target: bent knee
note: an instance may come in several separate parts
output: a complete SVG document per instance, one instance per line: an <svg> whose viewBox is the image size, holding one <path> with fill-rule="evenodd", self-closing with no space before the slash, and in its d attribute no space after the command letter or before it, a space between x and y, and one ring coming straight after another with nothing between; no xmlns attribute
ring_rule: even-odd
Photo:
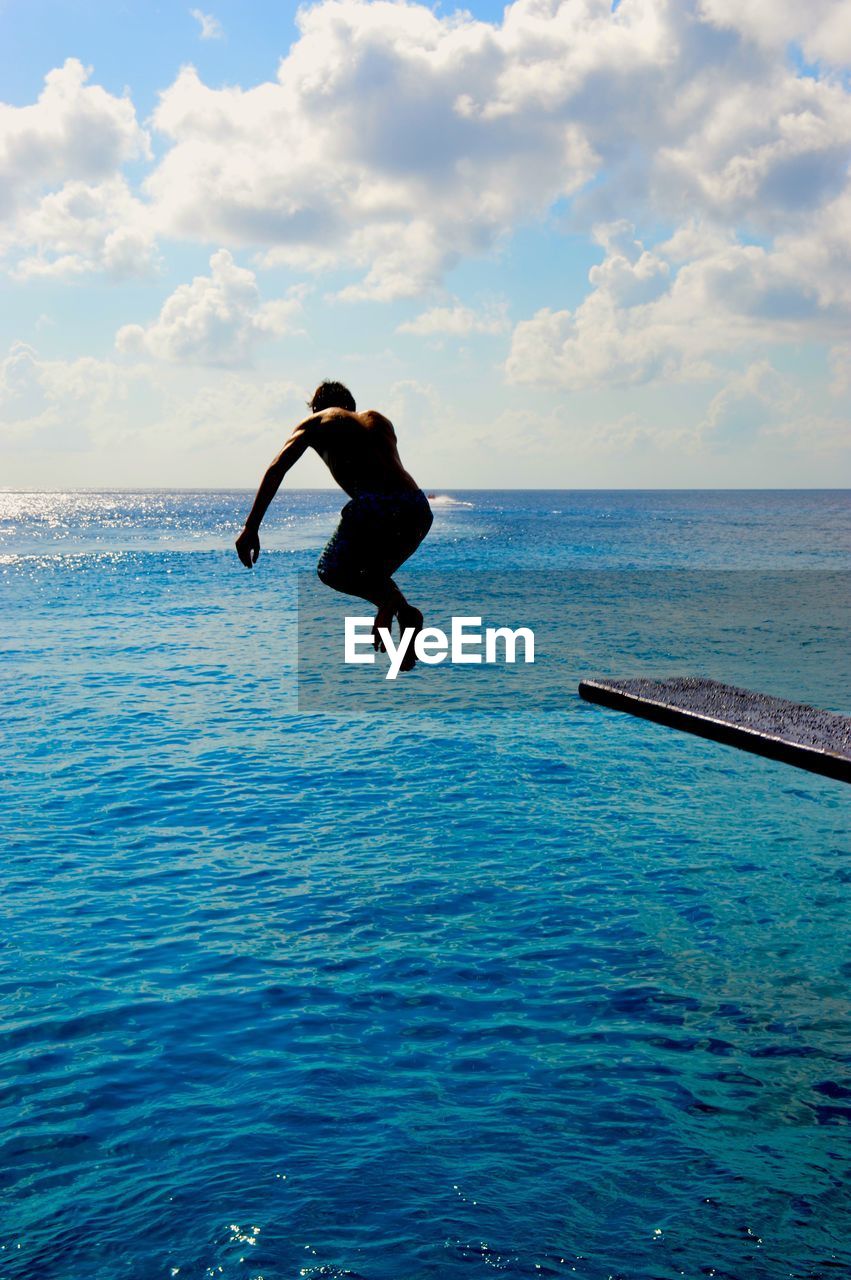
<svg viewBox="0 0 851 1280"><path fill-rule="evenodd" d="M316 568L318 578L323 584L335 590L345 592L349 590L352 580L352 575L342 566L331 561L320 559Z"/></svg>

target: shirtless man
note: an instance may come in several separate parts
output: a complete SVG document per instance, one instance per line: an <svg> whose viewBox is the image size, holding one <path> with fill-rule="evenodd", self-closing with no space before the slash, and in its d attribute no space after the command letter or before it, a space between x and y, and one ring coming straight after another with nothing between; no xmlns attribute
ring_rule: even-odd
<svg viewBox="0 0 851 1280"><path fill-rule="evenodd" d="M288 441L265 473L236 547L240 561L250 569L260 555L259 526L286 473L310 446L327 465L334 479L352 499L343 507L339 525L320 556L316 570L322 582L340 592L369 600L377 609L373 632L374 647L383 648L377 629L390 627L395 616L403 633L407 627L414 630L402 668L411 667L415 661L413 640L423 625L423 614L407 601L391 575L412 555L428 532L433 518L426 496L403 467L397 450L395 429L389 420L373 409L357 414L355 401L346 387L336 382L322 382L309 403L312 414L296 426Z"/></svg>

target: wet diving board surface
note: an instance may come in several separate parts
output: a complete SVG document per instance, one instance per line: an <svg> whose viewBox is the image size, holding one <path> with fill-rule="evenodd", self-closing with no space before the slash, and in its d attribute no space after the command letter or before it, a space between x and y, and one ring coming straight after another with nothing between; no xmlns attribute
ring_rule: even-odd
<svg viewBox="0 0 851 1280"><path fill-rule="evenodd" d="M677 677L666 679L582 680L578 691L584 699L815 772L851 783L851 717L697 677Z"/></svg>

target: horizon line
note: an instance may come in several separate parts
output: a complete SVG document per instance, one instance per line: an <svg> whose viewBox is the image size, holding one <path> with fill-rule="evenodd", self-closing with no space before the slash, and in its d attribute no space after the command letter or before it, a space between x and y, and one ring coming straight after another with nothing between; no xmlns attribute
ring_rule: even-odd
<svg viewBox="0 0 851 1280"><path fill-rule="evenodd" d="M503 492L508 493L569 493L573 492L604 493L618 492L629 493L645 492L696 493L760 492L787 493L815 492L836 493L851 492L851 485L829 486L572 486L456 486L443 488L431 486L423 491L428 495L439 496L443 494ZM0 486L0 494L51 493L100 493L115 492L138 493L255 493L257 486L188 486L100 485L96 486L22 487ZM292 486L280 492L287 493L347 493L336 486Z"/></svg>

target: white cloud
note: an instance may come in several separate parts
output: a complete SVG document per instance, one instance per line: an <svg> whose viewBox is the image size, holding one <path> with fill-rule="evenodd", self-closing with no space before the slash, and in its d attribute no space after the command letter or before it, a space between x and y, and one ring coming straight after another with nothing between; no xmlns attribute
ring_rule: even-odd
<svg viewBox="0 0 851 1280"><path fill-rule="evenodd" d="M226 366L248 364L255 346L261 339L277 336L292 330L294 320L301 307L301 290L297 289L288 298L262 303L255 275L252 271L237 266L229 252L222 249L213 254L210 260L211 276L196 276L191 283L179 286L165 302L157 320L146 327L134 324L122 326L115 338L118 350L127 354L147 354L159 360Z"/></svg>
<svg viewBox="0 0 851 1280"><path fill-rule="evenodd" d="M151 274L155 263L154 235L146 209L131 193L126 181L119 175L98 184L90 184L77 180L66 182L60 190L43 196L32 208L19 214L6 237L0 236L0 241L17 250L12 272L18 278L45 277L68 278L99 271L117 279Z"/></svg>
<svg viewBox="0 0 851 1280"><path fill-rule="evenodd" d="M48 76L42 96L30 108L0 107L0 246L17 277L79 277L96 270L116 277L152 269L156 237L224 247L211 259L211 273L175 290L154 322L120 329L119 349L174 366L245 364L258 343L294 325L299 295L263 302L255 273L236 266L230 253L256 250L255 270L277 262L301 273L346 272L333 286L344 301L425 296L464 258L498 253L518 227L569 215L571 231L594 226L602 252L583 302L566 308L556 235L544 306L515 327L506 368L511 381L574 390L713 377L724 362L760 368L770 345L817 341L833 350L838 391L847 372L851 292L851 189L848 184L851 94L839 73L801 74L786 46L797 41L806 57L836 64L851 54L847 0L815 0L808 10L784 0L624 0L613 11L609 0L517 0L494 25L459 12L442 17L424 4L323 0L299 15L299 34L271 83L213 88L187 67L163 94L153 120L166 148L140 192L122 167L149 152L130 100L109 95L73 58ZM501 332L506 315L457 300L426 307L399 330L437 338ZM705 429L715 440L745 403L759 416L762 382L733 389L710 410ZM203 38L213 17L195 9ZM635 234L623 213L642 228L670 230Z"/></svg>
<svg viewBox="0 0 851 1280"><path fill-rule="evenodd" d="M605 293L614 305L627 308L652 301L667 290L670 271L668 264L652 253L645 250L643 245L634 238L634 229L625 219L611 224L603 224L595 228L594 238L606 251L604 262L589 271L589 281L599 291Z"/></svg>
<svg viewBox="0 0 851 1280"><path fill-rule="evenodd" d="M517 227L543 218L560 199L574 197L577 220L612 221L626 209L655 221L711 220L727 227L743 224L767 237L800 229L845 188L851 131L851 97L837 78L799 75L776 44L754 41L749 23L771 25L769 0L746 0L737 18L729 0L707 0L702 8L675 0L623 0L613 13L609 0L516 0L498 26L458 13L441 17L421 4L327 0L299 13L300 36L280 63L277 80L250 88L209 88L187 67L161 97L154 124L173 144L146 184L164 234L262 250L265 261L307 272L346 268L360 275L338 295L345 300L417 296L463 258L492 252ZM826 30L835 21L825 1L816 0ZM632 271L629 286L653 288L653 283ZM782 0L783 23L792 24L791 8ZM804 38L803 19L788 29Z"/></svg>
<svg viewBox="0 0 851 1280"><path fill-rule="evenodd" d="M305 415L305 390L287 379L255 379L224 371L213 385L198 387L187 395L182 388L176 389L168 396L164 418L165 429L186 446L251 440L265 435L282 444L290 428Z"/></svg>
<svg viewBox="0 0 851 1280"><path fill-rule="evenodd" d="M705 116L681 137L663 141L651 169L655 201L675 213L696 211L731 224L744 223L770 233L805 220L818 207L841 192L846 185L851 129L851 97L837 84L775 70L773 74L764 74L757 83L729 84L707 101L707 85L702 100Z"/></svg>
<svg viewBox="0 0 851 1280"><path fill-rule="evenodd" d="M711 401L706 416L697 431L712 448L728 448L751 440L768 426L794 414L800 398L790 383L766 360L760 360L750 365L742 374L732 377Z"/></svg>
<svg viewBox="0 0 851 1280"><path fill-rule="evenodd" d="M246 440L268 431L280 435L289 423L303 415L305 390L287 379L247 377L229 370L201 371L178 367L166 369L152 362L132 365L86 357L69 360L46 359L27 343L15 342L0 360L0 431L6 440L65 425L77 433L84 424L102 440L141 432L164 443L193 446L202 441Z"/></svg>
<svg viewBox="0 0 851 1280"><path fill-rule="evenodd" d="M694 435L694 442L711 454L737 456L756 444L768 451L777 446L783 454L796 452L808 460L831 455L840 466L847 461L849 450L848 418L831 411L830 402L805 390L764 358L749 365L742 373L732 376L713 397ZM829 472L823 472L828 484L836 482ZM791 470L789 479L794 485L799 479Z"/></svg>
<svg viewBox="0 0 851 1280"><path fill-rule="evenodd" d="M707 378L714 375L713 358L774 343L839 340L851 318L851 291L838 297L837 281L831 276L829 252L817 271L807 251L809 238L790 237L772 248L740 244L732 235L692 224L649 253L617 223L615 236L609 227L596 228L596 237L606 250L604 262L590 271L592 290L575 311L544 308L515 327L506 367L507 378L514 383L544 382L572 389L638 384L659 379Z"/></svg>
<svg viewBox="0 0 851 1280"><path fill-rule="evenodd" d="M0 364L0 437L8 447L30 441L54 449L77 450L86 447L96 440L104 445L124 439L133 428L134 419L147 412L157 396L157 390L144 370L121 368L113 362L85 356L72 360L44 360L32 346L16 341Z"/></svg>
<svg viewBox="0 0 851 1280"><path fill-rule="evenodd" d="M153 122L170 146L147 180L151 208L139 200L127 217L111 195L121 165L148 146L129 100L112 97L73 59L49 75L40 102L26 108L0 107L0 178L8 178L7 212L23 207L28 213L8 234L33 260L22 270L71 274L149 258L152 234L262 251L264 263L284 263L303 273L342 268L358 276L339 292L344 300L420 295L463 258L493 252L519 226L545 218L559 201L572 198L578 226L630 216L655 224L707 219L729 228L740 224L764 238L800 232L845 190L851 130L851 97L839 76L802 76L785 57L786 42L797 40L814 55L840 57L850 0L813 0L812 16L786 0L624 0L613 10L609 0L517 0L494 25L462 13L440 16L423 4L326 0L299 12L299 36L281 61L276 80L247 87L209 88L189 66L162 95ZM116 218L95 247L54 248L45 198L73 203L80 183L107 189L97 198ZM134 246L122 255L99 245L130 223ZM214 34L215 17L193 8L202 36ZM54 234L58 246L74 238L64 214ZM33 216L43 232L33 251Z"/></svg>
<svg viewBox="0 0 851 1280"><path fill-rule="evenodd" d="M700 9L703 15L718 26L734 29L759 45L772 49L783 49L790 43L798 44L811 62L823 61L835 67L851 60L851 3L847 0L808 0L805 6L798 0L701 0Z"/></svg>
<svg viewBox="0 0 851 1280"><path fill-rule="evenodd" d="M124 162L149 155L148 136L138 124L131 100L110 95L100 86L87 84L90 73L73 57L47 75L44 89L36 103L22 108L0 103L0 254L5 254L13 271L23 277L38 275L77 276L97 269L118 277L149 272L153 258L154 230L147 209L132 193L119 171Z"/></svg>
<svg viewBox="0 0 851 1280"><path fill-rule="evenodd" d="M22 108L0 102L0 219L8 217L24 204L33 191L57 187L70 180L97 182L110 178L125 161L149 154L147 135L137 123L134 106L129 98L117 98L99 86L86 84L91 72L71 57L45 77L45 86L36 103Z"/></svg>
<svg viewBox="0 0 851 1280"><path fill-rule="evenodd" d="M432 308L399 325L397 331L425 337L465 337L476 334L496 335L505 332L508 327L507 305L503 303L477 311L457 302L452 306Z"/></svg>
<svg viewBox="0 0 851 1280"><path fill-rule="evenodd" d="M361 270L363 279L343 292L343 298L392 298L418 294L463 256L489 251L518 221L543 216L553 201L578 189L594 172L596 158L574 123L537 106L498 119L480 111L472 97L489 99L506 56L499 29L463 14L441 19L423 5L331 0L299 14L301 36L281 63L277 81L248 89L210 89L187 67L163 96L153 120L174 144L147 184L164 228L173 235L265 248L270 260L308 270L342 266Z"/></svg>
<svg viewBox="0 0 851 1280"><path fill-rule="evenodd" d="M826 203L802 228L794 228L778 236L774 243L775 253L786 262L789 270L817 291L821 309L836 315L839 324L851 320L851 184L839 197Z"/></svg>
<svg viewBox="0 0 851 1280"><path fill-rule="evenodd" d="M200 36L201 40L220 39L223 35L223 29L219 20L210 14L206 14L196 7L189 11L191 16L199 23L200 29Z"/></svg>
<svg viewBox="0 0 851 1280"><path fill-rule="evenodd" d="M596 239L607 249L603 262L589 273L594 288L575 312L543 308L515 328L505 370L510 383L549 383L575 390L593 386L634 384L665 376L705 376L708 370L703 358L706 347L713 344L704 336L698 338L691 327L683 324L683 310L696 309L689 289L685 308L669 282L670 266L660 257L644 250L622 223L596 228Z"/></svg>
<svg viewBox="0 0 851 1280"><path fill-rule="evenodd" d="M15 342L6 356L0 363L0 424L8 438L13 426L17 431L28 425L40 423L48 408L48 402L39 375L37 357L33 348L22 342Z"/></svg>
<svg viewBox="0 0 851 1280"><path fill-rule="evenodd" d="M841 397L851 393L851 343L847 342L837 344L831 348L829 355L832 378L830 386L831 393L836 397Z"/></svg>

